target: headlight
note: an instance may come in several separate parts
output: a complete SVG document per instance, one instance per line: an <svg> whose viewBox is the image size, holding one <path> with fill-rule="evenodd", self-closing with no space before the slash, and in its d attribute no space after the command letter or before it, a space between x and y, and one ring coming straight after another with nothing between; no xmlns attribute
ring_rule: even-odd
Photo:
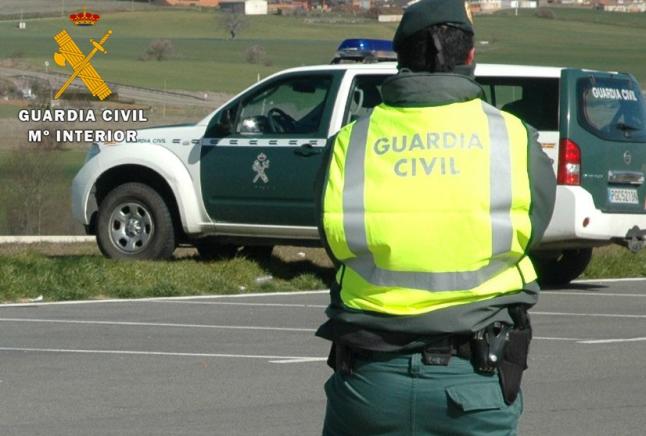
<svg viewBox="0 0 646 436"><path fill-rule="evenodd" d="M101 150L99 145L96 143L92 143L91 146L86 154L85 158L85 162L87 162L100 153Z"/></svg>

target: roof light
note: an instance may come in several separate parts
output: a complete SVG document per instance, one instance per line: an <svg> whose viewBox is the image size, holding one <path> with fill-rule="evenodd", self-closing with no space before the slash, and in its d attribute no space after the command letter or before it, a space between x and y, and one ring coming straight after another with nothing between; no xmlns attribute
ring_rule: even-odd
<svg viewBox="0 0 646 436"><path fill-rule="evenodd" d="M367 39L364 38L360 39L348 39L343 41L339 46L335 57L332 61L333 64L353 62L370 63L384 61L394 61L398 58L394 51L392 41L388 40Z"/></svg>

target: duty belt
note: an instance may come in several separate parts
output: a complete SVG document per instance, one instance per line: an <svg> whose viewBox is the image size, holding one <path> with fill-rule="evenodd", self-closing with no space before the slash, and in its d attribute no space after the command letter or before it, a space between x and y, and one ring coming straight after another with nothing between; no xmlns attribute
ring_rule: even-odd
<svg viewBox="0 0 646 436"><path fill-rule="evenodd" d="M470 359L472 355L470 341L471 343L472 336L458 336L444 337L436 340L429 344L419 349L402 351L377 351L351 347L342 344L334 343L328 361L328 365L334 369L344 374L351 374L353 364L356 359L383 361L404 355L421 353L423 363L427 365L436 365L447 366L452 356L455 356L466 359Z"/></svg>

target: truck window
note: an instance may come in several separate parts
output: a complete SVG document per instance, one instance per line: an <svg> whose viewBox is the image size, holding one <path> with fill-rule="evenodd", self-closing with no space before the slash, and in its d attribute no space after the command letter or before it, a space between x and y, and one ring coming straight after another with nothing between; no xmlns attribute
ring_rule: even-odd
<svg viewBox="0 0 646 436"><path fill-rule="evenodd" d="M235 134L251 134L255 136L265 134L305 134L309 135L319 133L329 92L332 84L332 75L308 76L306 77L292 77L276 82L271 83L257 91L243 100L235 124Z"/></svg>
<svg viewBox="0 0 646 436"><path fill-rule="evenodd" d="M559 78L508 78L478 77L476 79L484 89L487 101L498 108L515 115L538 130L558 131L559 93Z"/></svg>
<svg viewBox="0 0 646 436"><path fill-rule="evenodd" d="M578 118L581 125L595 135L603 139L614 141L646 142L646 106L638 84L629 78L610 78L588 77L577 81Z"/></svg>

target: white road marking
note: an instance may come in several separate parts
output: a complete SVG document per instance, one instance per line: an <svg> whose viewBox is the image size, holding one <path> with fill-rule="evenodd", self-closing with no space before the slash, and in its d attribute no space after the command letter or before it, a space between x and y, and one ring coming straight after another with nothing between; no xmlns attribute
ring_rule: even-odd
<svg viewBox="0 0 646 436"><path fill-rule="evenodd" d="M623 282L627 282L646 281L646 278L642 277L635 277L631 278L618 278L596 279L589 279L575 280L570 283L581 283L583 284L588 283L604 283Z"/></svg>
<svg viewBox="0 0 646 436"><path fill-rule="evenodd" d="M305 304L285 303L254 303L232 302L215 302L207 301L209 302L186 301L157 301L158 303L181 304L204 305L218 305L241 306L275 307L294 308L326 308L328 305Z"/></svg>
<svg viewBox="0 0 646 436"><path fill-rule="evenodd" d="M530 314L534 315L543 316L563 316L586 317L591 317L614 318L620 318L641 319L645 319L646 315L638 314L612 314L590 313L582 313L560 312L552 312L530 311Z"/></svg>
<svg viewBox="0 0 646 436"><path fill-rule="evenodd" d="M327 358L307 358L297 359L289 358L291 359L274 360L270 360L270 363L282 364L287 363L305 363L316 362L327 361Z"/></svg>
<svg viewBox="0 0 646 436"><path fill-rule="evenodd" d="M94 300L63 301L57 302L19 303L12 303L0 304L0 309L4 307L35 307L55 305L74 305L93 304L116 303L126 303L135 302L140 303L166 301L179 301L202 300L232 298L236 299L241 298L266 297L284 296L305 295L327 294L330 290L314 290L312 291L296 291L265 293L233 294L201 295L193 296L171 297L163 297L132 299L116 299Z"/></svg>
<svg viewBox="0 0 646 436"><path fill-rule="evenodd" d="M137 322L117 321L74 320L54 319L11 318L0 318L0 322L10 322L65 324L96 325L119 326L159 327L184 328L222 329L233 330L251 330L270 331L293 332L302 332L313 333L317 329L307 328L273 327L265 326L242 326L220 325L196 324L166 323Z"/></svg>
<svg viewBox="0 0 646 436"><path fill-rule="evenodd" d="M237 330L266 331L314 333L317 329L307 328L277 327L261 326L242 326L220 325L196 324L168 323L135 322L121 321L72 320L54 319L12 318L0 318L0 322L59 324L86 325L123 326L128 327L158 327L181 328L195 328ZM590 316L613 317L633 317L646 318L646 315L593 314L560 313L544 312L532 312L533 314L544 315L569 316ZM596 340L588 339L560 337L546 337L536 336L533 338L537 340L558 341L567 341L583 343L595 343ZM304 358L307 359L319 359L317 358Z"/></svg>
<svg viewBox="0 0 646 436"><path fill-rule="evenodd" d="M262 297L269 296L267 297L280 296L305 295L318 294L322 294L329 293L329 289L325 289L323 290L297 291L274 292L268 293L260 293L238 294L231 294L225 295L221 294L209 296L181 297L176 297L170 298L178 300L182 299L186 300L202 298L239 298ZM165 298L156 298L158 301Z"/></svg>
<svg viewBox="0 0 646 436"><path fill-rule="evenodd" d="M50 302L20 303L14 303L0 304L0 309L4 307L36 307L54 305L71 305L138 302L140 303L153 302L178 302L196 300L231 299L238 299L262 297L276 297L285 296L325 294L329 293L329 289L321 290L276 292L268 293L230 294L205 295L174 297L164 297L133 299L82 300L76 301ZM619 294L586 292L556 291L542 291L543 294L558 295L614 296L629 297L646 297L646 295L636 294L627 294L625 293ZM571 282L580 284L591 283L635 282L646 281L646 278L620 278L616 279L596 279L578 280ZM320 307L317 305L306 305L309 307Z"/></svg>
<svg viewBox="0 0 646 436"><path fill-rule="evenodd" d="M636 342L642 342L646 341L646 337L638 337L638 338L616 339L593 340L583 340L579 341L579 343L584 344L604 344L613 343Z"/></svg>
<svg viewBox="0 0 646 436"><path fill-rule="evenodd" d="M70 349L44 348L1 347L0 351L34 352L57 353L86 354L128 355L141 356L187 357L238 358L261 359L267 360L279 363L290 363L321 361L327 359L320 357L288 356L262 355L225 354L223 353L193 353L171 352L147 351L117 350Z"/></svg>
<svg viewBox="0 0 646 436"><path fill-rule="evenodd" d="M540 294L556 295L573 296L594 296L625 297L641 297L646 298L646 294L621 293L611 293L589 292L571 292L566 291L562 292L558 291L541 291Z"/></svg>

